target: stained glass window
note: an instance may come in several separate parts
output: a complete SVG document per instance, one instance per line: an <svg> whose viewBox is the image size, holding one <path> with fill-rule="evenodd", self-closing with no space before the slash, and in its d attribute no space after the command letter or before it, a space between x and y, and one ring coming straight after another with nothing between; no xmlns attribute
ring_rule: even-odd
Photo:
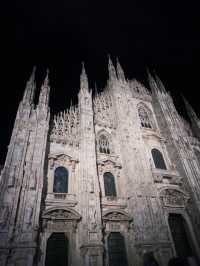
<svg viewBox="0 0 200 266"><path fill-rule="evenodd" d="M67 193L68 191L68 170L64 167L59 167L55 169L54 175L54 179L53 192L56 193Z"/></svg>

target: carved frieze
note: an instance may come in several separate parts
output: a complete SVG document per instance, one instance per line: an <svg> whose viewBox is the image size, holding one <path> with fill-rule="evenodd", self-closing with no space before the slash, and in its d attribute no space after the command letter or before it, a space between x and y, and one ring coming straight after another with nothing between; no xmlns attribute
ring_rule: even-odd
<svg viewBox="0 0 200 266"><path fill-rule="evenodd" d="M187 195L180 191L175 189L169 189L169 188L162 191L160 196L162 201L163 205L167 207L180 207L184 208L186 205L188 201L189 197Z"/></svg>
<svg viewBox="0 0 200 266"><path fill-rule="evenodd" d="M46 210L44 213L42 217L43 219L58 220L78 220L76 221L80 220L81 216L76 212L73 210L58 208L59 209L52 208L54 209Z"/></svg>
<svg viewBox="0 0 200 266"><path fill-rule="evenodd" d="M103 222L105 229L105 231L109 232L112 231L128 231L129 227L130 229L130 224L132 220L132 219L125 211L119 210L110 210L103 213Z"/></svg>
<svg viewBox="0 0 200 266"><path fill-rule="evenodd" d="M111 171L116 176L120 176L120 171L122 167L121 164L120 164L117 156L113 156L110 158L103 158L102 160L98 160L97 162L98 168L100 174L103 174L103 172Z"/></svg>
<svg viewBox="0 0 200 266"><path fill-rule="evenodd" d="M45 230L52 231L75 231L77 227L77 223L80 221L81 217L76 211L70 209L58 208L50 208L50 209L45 211L42 216L43 220L43 227Z"/></svg>
<svg viewBox="0 0 200 266"><path fill-rule="evenodd" d="M78 160L71 157L71 156L61 153L62 154L50 154L48 158L49 158L49 165L51 170L52 168L53 170L54 166L66 165L71 166L72 170L72 172L74 172L76 163L78 163Z"/></svg>

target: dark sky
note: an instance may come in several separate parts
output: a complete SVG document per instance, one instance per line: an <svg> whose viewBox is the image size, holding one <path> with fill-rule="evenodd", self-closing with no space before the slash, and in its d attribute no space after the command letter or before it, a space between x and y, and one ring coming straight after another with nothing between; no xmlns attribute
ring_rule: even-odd
<svg viewBox="0 0 200 266"><path fill-rule="evenodd" d="M180 91L184 94L200 116L199 95L200 53L199 9L198 1L183 1L175 0L171 1L157 0L130 0L116 1L110 0L105 1L65 0L21 0L14 5L10 4L1 15L5 19L2 42L4 47L0 62L1 68L1 91L0 104L1 126L0 151L0 162L4 161L18 105L23 93L26 81L30 74L33 65L37 65L37 85L40 86L47 66L50 70L51 86L51 111L56 112L68 108L71 98L75 104L79 85L79 76L81 68L81 62L85 60L86 70L89 76L91 88L96 83L99 91L103 89L107 78L107 54L111 54L112 58L118 57L125 71L127 78L136 78L145 83L146 79L145 70L147 66L152 69L154 68L166 86L167 90L171 91L179 110L184 113L180 96Z"/></svg>

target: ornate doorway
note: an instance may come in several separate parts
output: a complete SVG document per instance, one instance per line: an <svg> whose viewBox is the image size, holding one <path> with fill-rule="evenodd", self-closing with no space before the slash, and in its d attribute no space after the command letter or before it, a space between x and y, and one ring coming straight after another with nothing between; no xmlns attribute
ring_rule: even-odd
<svg viewBox="0 0 200 266"><path fill-rule="evenodd" d="M52 233L47 242L45 265L46 266L68 266L68 239L66 238L64 233Z"/></svg>
<svg viewBox="0 0 200 266"><path fill-rule="evenodd" d="M171 213L170 212L168 220L175 248L178 257L185 261L186 266L187 265L200 265L196 262L198 261L197 259L193 241L192 241L188 226L186 223L185 219L183 218L181 214Z"/></svg>
<svg viewBox="0 0 200 266"><path fill-rule="evenodd" d="M118 232L111 232L108 237L108 250L109 262L109 266L128 266L126 251L124 237Z"/></svg>

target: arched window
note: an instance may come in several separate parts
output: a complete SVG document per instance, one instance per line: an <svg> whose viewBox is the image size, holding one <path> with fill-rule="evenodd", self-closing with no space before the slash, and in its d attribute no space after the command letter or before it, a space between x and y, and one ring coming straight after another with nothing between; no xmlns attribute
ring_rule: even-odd
<svg viewBox="0 0 200 266"><path fill-rule="evenodd" d="M67 266L68 264L68 241L66 238L64 233L53 233L49 238L47 242L45 265L46 266L53 266L57 265L62 266Z"/></svg>
<svg viewBox="0 0 200 266"><path fill-rule="evenodd" d="M141 126L147 128L153 128L153 125L151 120L150 115L146 109L145 107L141 106L138 109L139 119L140 117Z"/></svg>
<svg viewBox="0 0 200 266"><path fill-rule="evenodd" d="M156 168L161 169L167 170L165 169L167 169L165 163L162 153L158 150L156 149L152 149L151 153L152 153L153 160Z"/></svg>
<svg viewBox="0 0 200 266"><path fill-rule="evenodd" d="M171 213L169 216L168 221L174 244L176 251L178 257L182 258L189 257L193 256L192 251L192 250L189 239L189 233L186 222L183 218L181 214Z"/></svg>
<svg viewBox="0 0 200 266"><path fill-rule="evenodd" d="M116 190L114 177L110 172L106 172L103 177L104 179L105 197L106 196L116 196Z"/></svg>
<svg viewBox="0 0 200 266"><path fill-rule="evenodd" d="M98 143L98 148L100 153L103 153L110 154L110 146L108 138L106 135L103 134L99 136Z"/></svg>
<svg viewBox="0 0 200 266"><path fill-rule="evenodd" d="M109 266L128 266L126 250L124 238L121 234L120 232L111 232L109 236L108 237L108 250L109 262Z"/></svg>
<svg viewBox="0 0 200 266"><path fill-rule="evenodd" d="M64 167L59 167L55 169L54 175L54 179L53 192L56 193L68 193L68 170Z"/></svg>

